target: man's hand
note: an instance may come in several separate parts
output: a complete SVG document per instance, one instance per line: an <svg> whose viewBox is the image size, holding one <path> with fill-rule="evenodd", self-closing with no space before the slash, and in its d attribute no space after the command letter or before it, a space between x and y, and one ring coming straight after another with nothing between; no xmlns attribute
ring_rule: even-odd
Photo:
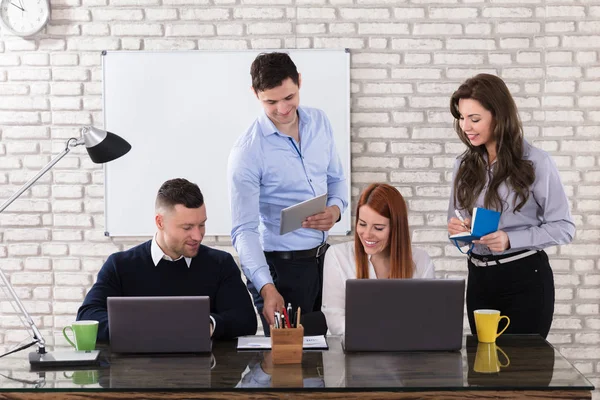
<svg viewBox="0 0 600 400"><path fill-rule="evenodd" d="M465 219L464 223L457 218L453 217L452 217L448 223L448 231L450 235L458 234L458 233L471 231L470 230L470 226L471 220L467 218L468 219Z"/></svg>
<svg viewBox="0 0 600 400"><path fill-rule="evenodd" d="M302 227L314 229L322 231L326 231L330 230L340 217L340 211L339 206L335 205L326 208L324 212L313 215L309 217L303 222Z"/></svg>
<svg viewBox="0 0 600 400"><path fill-rule="evenodd" d="M267 351L262 353L263 355L263 359L261 362L261 367L263 371L267 374L271 375L273 371L273 368L272 355L271 351Z"/></svg>
<svg viewBox="0 0 600 400"><path fill-rule="evenodd" d="M481 244L487 246L491 251L496 252L501 252L510 248L510 241L507 233L501 230L495 232L482 237L478 240L474 240L473 243L477 244Z"/></svg>
<svg viewBox="0 0 600 400"><path fill-rule="evenodd" d="M275 287L274 284L269 283L269 284L264 285L260 292L261 296L264 301L263 311L263 315L270 326L274 324L274 311L280 311L284 306L284 300Z"/></svg>

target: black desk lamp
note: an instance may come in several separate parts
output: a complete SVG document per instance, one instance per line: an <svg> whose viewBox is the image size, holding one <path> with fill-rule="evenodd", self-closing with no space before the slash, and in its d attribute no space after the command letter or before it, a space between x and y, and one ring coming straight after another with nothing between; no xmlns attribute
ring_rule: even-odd
<svg viewBox="0 0 600 400"><path fill-rule="evenodd" d="M54 158L7 200L0 207L0 213L18 198L76 146L84 145L93 163L106 163L125 155L132 147L127 141L112 133L89 126L81 129L81 138L72 138L68 139L64 150ZM66 351L50 353L46 352L45 341L36 325L17 295L4 272L0 269L0 277L24 317L26 323L33 333L33 342L10 353L26 348L34 344L38 346L37 352L30 353L29 358L31 364L36 366L64 364L69 365L86 364L97 359L99 351L83 352Z"/></svg>

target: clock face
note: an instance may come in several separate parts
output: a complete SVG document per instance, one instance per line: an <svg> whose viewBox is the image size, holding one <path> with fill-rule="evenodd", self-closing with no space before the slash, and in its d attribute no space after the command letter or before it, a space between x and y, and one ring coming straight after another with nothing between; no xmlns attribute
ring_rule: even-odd
<svg viewBox="0 0 600 400"><path fill-rule="evenodd" d="M0 0L0 19L4 28L17 35L22 36L30 36L40 31L47 24L50 14L50 9L48 0Z"/></svg>

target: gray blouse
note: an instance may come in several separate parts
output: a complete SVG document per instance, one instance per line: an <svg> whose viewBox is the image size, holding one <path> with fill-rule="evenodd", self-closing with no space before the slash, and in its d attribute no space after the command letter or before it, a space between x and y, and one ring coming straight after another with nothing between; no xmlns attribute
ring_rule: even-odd
<svg viewBox="0 0 600 400"><path fill-rule="evenodd" d="M541 249L554 245L567 244L574 238L575 226L570 211L569 203L556 166L549 154L544 151L534 147L524 140L524 159L532 161L535 169L535 180L530 189L530 196L519 212L514 212L515 192L503 182L499 187L498 191L504 207L501 216L498 229L507 233L511 248L503 252L491 252L487 246L481 245L474 245L473 253L484 255L489 254L508 254L528 249ZM453 184L451 194L448 211L448 220L455 216L455 208L459 210L463 216L470 216L472 210L466 210L460 205L454 206L454 189ZM488 168L487 180L476 202L476 207L484 207L484 197L489 184L489 178L493 171L493 162L490 171ZM453 173L453 183L456 178L461 159L457 158Z"/></svg>

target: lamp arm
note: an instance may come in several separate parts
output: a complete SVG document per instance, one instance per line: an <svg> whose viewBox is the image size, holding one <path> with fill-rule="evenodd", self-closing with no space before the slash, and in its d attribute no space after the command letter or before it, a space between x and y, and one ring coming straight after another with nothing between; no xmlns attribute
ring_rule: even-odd
<svg viewBox="0 0 600 400"><path fill-rule="evenodd" d="M59 161L70 152L72 147L84 144L83 139L70 138L67 142L64 150L60 153L45 166L33 177L27 182L8 199L0 206L0 213L2 212L28 189L36 182L47 172Z"/></svg>
<svg viewBox="0 0 600 400"><path fill-rule="evenodd" d="M0 213L3 211L18 198L47 172L59 161L70 152L73 147L84 144L83 139L69 138L66 143L65 149L54 158L7 200L0 206ZM22 314L24 315L26 321L33 333L38 346L38 353L42 354L46 353L45 348L45 341L36 325L17 295L4 272L0 268L0 278L15 301Z"/></svg>
<svg viewBox="0 0 600 400"><path fill-rule="evenodd" d="M43 354L45 353L45 341L39 330L35 324L32 318L20 300L13 288L4 272L0 268L0 277L17 305L22 314L25 316L25 320L30 329L32 330L34 335L34 339L37 343L38 347L38 353Z"/></svg>

